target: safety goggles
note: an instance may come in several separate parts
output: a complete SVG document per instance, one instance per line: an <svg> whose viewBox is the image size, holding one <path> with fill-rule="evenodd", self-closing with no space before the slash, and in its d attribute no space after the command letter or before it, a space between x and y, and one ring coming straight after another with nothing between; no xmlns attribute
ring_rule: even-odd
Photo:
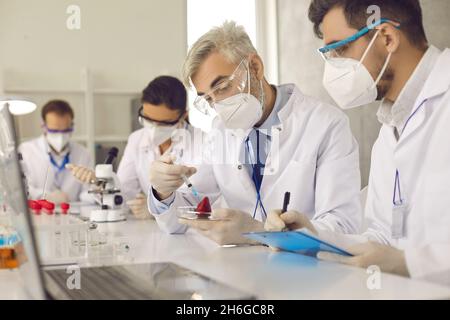
<svg viewBox="0 0 450 320"><path fill-rule="evenodd" d="M143 108L142 105L138 112L138 119L142 126L143 124L143 122L146 121L156 126L173 126L175 125L180 121L183 116L183 114L180 115L177 120L171 121L165 121L155 120L148 117L143 113Z"/></svg>
<svg viewBox="0 0 450 320"><path fill-rule="evenodd" d="M345 57L344 55L346 51L352 43L374 30L378 26L384 23L392 23L393 21L383 18L373 24L362 29L353 35L345 39L328 45L320 48L319 47L318 51L324 60L327 61L334 58L340 58ZM400 28L400 26L396 26L396 28Z"/></svg>
<svg viewBox="0 0 450 320"><path fill-rule="evenodd" d="M56 130L48 128L45 124L41 126L45 129L45 131L48 133L55 134L60 133L64 134L71 133L74 131L74 123L70 128L63 130Z"/></svg>
<svg viewBox="0 0 450 320"><path fill-rule="evenodd" d="M205 94L196 97L194 101L194 107L201 112L206 115L210 114L211 109L215 109L215 103L222 102L228 98L241 93L244 93L246 88L249 90L250 75L248 63L248 59L243 59L239 64L237 68L233 71L232 75L220 79L218 83L214 84L211 90Z"/></svg>

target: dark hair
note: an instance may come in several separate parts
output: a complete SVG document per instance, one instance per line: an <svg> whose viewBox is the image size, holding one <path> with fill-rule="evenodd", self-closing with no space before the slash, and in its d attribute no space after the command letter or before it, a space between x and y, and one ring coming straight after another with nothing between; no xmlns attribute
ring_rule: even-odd
<svg viewBox="0 0 450 320"><path fill-rule="evenodd" d="M358 30L367 25L367 20L369 16L367 13L367 7L374 5L378 6L381 10L381 18L383 18L398 22L401 24L400 30L403 32L411 44L422 49L427 45L427 39L423 25L422 12L419 0L312 0L309 9L309 18L314 25L314 32L319 38L323 37L320 27L326 14L332 9L337 6L342 7L347 21L348 25Z"/></svg>
<svg viewBox="0 0 450 320"><path fill-rule="evenodd" d="M174 77L168 76L160 76L151 81L147 87L143 91L141 102L144 103L144 102L159 106L160 105L164 104L170 109L175 110L179 110L181 114L185 112L187 107L187 93L185 88L181 81Z"/></svg>
<svg viewBox="0 0 450 320"><path fill-rule="evenodd" d="M69 115L73 120L74 118L74 113L69 103L63 100L51 100L44 105L41 112L41 116L44 122L46 121L46 115L49 113L55 113L60 116Z"/></svg>

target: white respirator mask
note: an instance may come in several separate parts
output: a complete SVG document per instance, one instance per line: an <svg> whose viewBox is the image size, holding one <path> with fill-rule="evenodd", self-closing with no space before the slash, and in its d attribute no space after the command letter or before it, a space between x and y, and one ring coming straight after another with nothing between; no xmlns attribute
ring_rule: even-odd
<svg viewBox="0 0 450 320"><path fill-rule="evenodd" d="M265 100L262 80L260 80L260 100L251 94L250 89L251 79L249 70L247 66L247 79L246 83L248 90L246 93L242 92L229 97L220 101L214 103L214 108L226 128L235 130L238 129L247 130L252 128L262 118Z"/></svg>
<svg viewBox="0 0 450 320"><path fill-rule="evenodd" d="M360 61L348 58L331 58L326 61L323 81L323 85L330 95L338 105L340 107L345 110L367 105L377 100L378 94L377 86L388 66L391 58L392 53L389 53L381 72L375 81L363 63L370 49L373 45L379 33L379 30L371 41Z"/></svg>
<svg viewBox="0 0 450 320"><path fill-rule="evenodd" d="M172 126L163 126L154 124L149 121L142 118L140 118L140 122L143 127L147 130L151 142L155 147L160 145L171 138L173 134L178 127L178 123Z"/></svg>
<svg viewBox="0 0 450 320"><path fill-rule="evenodd" d="M63 151L64 149L68 144L70 140L71 134L69 133L51 133L47 132L46 135L46 139L48 143L53 149L59 153Z"/></svg>
<svg viewBox="0 0 450 320"><path fill-rule="evenodd" d="M210 115L211 107L217 113L217 117L214 122L213 127L217 127L223 125L226 129L239 130L248 130L255 126L261 118L263 113L265 99L262 79L260 82L260 100L251 94L251 78L250 74L249 63L247 59L243 59L238 66L230 76L222 81L214 87L211 91L204 95L198 96L194 102L194 107L205 115Z"/></svg>
<svg viewBox="0 0 450 320"><path fill-rule="evenodd" d="M215 110L227 129L240 129L247 130L252 128L261 118L263 114L263 104L255 97L249 93L240 93L214 104ZM262 83L261 85L261 91L262 89Z"/></svg>

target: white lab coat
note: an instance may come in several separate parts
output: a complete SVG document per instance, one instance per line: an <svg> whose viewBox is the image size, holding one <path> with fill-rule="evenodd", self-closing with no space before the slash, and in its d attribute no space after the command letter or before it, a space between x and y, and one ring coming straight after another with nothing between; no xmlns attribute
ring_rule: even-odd
<svg viewBox="0 0 450 320"><path fill-rule="evenodd" d="M367 234L370 238L405 250L406 261L411 277L424 279L450 285L450 50L446 49L441 55L417 100L411 114L426 100L422 106L411 119L399 141L395 137L392 127L384 125L373 148L368 194L365 214L370 223ZM399 169L402 195L409 208L406 224L406 233L403 239L393 239L391 235L393 200L394 185L396 169Z"/></svg>
<svg viewBox="0 0 450 320"><path fill-rule="evenodd" d="M31 199L40 199L43 194L43 189L45 182L47 168L49 168L49 172L47 186L46 190L47 194L59 188L55 182L55 177L57 173L57 169L51 164L49 157L49 146L43 135L38 138L22 143L19 147L19 151L23 157L22 166L27 179L29 191L29 195ZM59 180L61 181L60 190L67 194L70 202L76 202L80 201L87 202L94 202L92 195L88 195L88 186L84 185L74 178L70 171L66 169L60 173L61 176ZM69 159L71 163L89 168L93 168L93 161L87 149L79 144L71 141L69 144L70 154Z"/></svg>
<svg viewBox="0 0 450 320"><path fill-rule="evenodd" d="M140 193L147 194L150 185L149 180L149 169L151 162L160 157L159 148L152 145L149 138L148 131L144 128L143 128L134 132L129 136L127 144L117 172L117 177L119 180L122 194L127 201L135 198Z"/></svg>
<svg viewBox="0 0 450 320"><path fill-rule="evenodd" d="M127 201L135 198L137 194L142 193L147 195L150 188L149 173L151 163L161 157L159 146L155 146L151 143L148 129L143 128L132 133L130 136L117 172L117 176L120 183L121 190L124 197ZM171 152L174 148L178 148L178 141L182 146L184 141L181 137L184 129L174 133L172 145L167 152ZM203 176L204 170L200 167L194 180L199 187L204 186L209 180ZM197 135L203 136L202 132L188 124L186 127L188 133L193 138ZM180 161L185 164L192 163L192 159L187 159L184 157Z"/></svg>
<svg viewBox="0 0 450 320"><path fill-rule="evenodd" d="M307 214L318 227L345 233L359 233L361 220L361 210L359 198L360 180L358 146L351 132L348 119L340 110L305 95L294 85L287 85L283 88L290 92L290 99L278 114L281 124L273 128L271 148L266 161L266 167L261 188L262 201L266 210L281 209L285 192L289 191L291 195L289 208ZM244 166L238 161L245 135L235 135L229 137L224 154L236 155L232 164L211 164L207 176L214 182L207 185L207 189L197 188L202 196L207 195L213 201L221 194L230 208L242 210L252 215L255 208L257 193L253 182ZM176 208L197 202L190 194L176 192L174 200L169 209L155 217L157 222L162 229L170 233L181 233L186 231L186 227L178 223ZM220 152L220 142L214 142L212 152L216 154ZM265 217L259 209L255 218L263 222ZM270 173L270 168L276 169Z"/></svg>

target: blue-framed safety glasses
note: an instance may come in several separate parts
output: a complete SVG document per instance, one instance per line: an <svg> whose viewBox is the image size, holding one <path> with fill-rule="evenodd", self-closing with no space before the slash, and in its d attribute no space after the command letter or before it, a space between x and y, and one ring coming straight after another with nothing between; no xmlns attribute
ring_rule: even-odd
<svg viewBox="0 0 450 320"><path fill-rule="evenodd" d="M47 131L45 132L52 133L61 133L65 134L68 133L72 133L74 130L74 125L72 124L73 125L69 128L64 130L58 130L50 129L45 125L43 125L43 128Z"/></svg>
<svg viewBox="0 0 450 320"><path fill-rule="evenodd" d="M364 36L378 26L384 23L394 22L383 18L369 26L367 26L359 31L353 35L345 39L328 45L320 48L319 47L318 51L323 58L326 61L332 58L337 58L342 57L342 54L349 45L353 42ZM400 26L396 27L399 28Z"/></svg>

